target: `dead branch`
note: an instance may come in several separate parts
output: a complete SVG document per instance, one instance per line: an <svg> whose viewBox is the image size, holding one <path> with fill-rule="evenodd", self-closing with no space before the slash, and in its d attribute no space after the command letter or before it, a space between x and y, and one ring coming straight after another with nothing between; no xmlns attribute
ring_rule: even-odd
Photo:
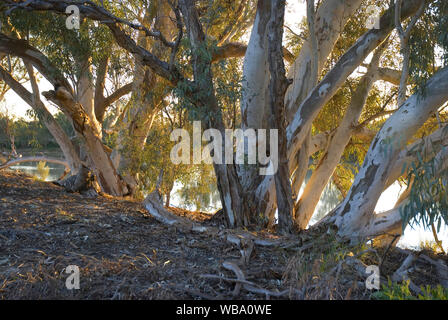
<svg viewBox="0 0 448 320"><path fill-rule="evenodd" d="M232 282L250 285L254 286L255 284L252 282L245 280L236 279L232 278L229 278L217 275L209 274L203 274L199 275L200 278L213 279L220 280L228 282Z"/></svg>
<svg viewBox="0 0 448 320"><path fill-rule="evenodd" d="M420 288L413 283L409 277L408 273L410 272L412 268L412 264L413 264L417 257L412 253L411 252L403 262L401 266L396 270L392 276L392 281L397 282L405 281L409 281L409 288L416 293L421 293L421 292Z"/></svg>
<svg viewBox="0 0 448 320"><path fill-rule="evenodd" d="M441 260L434 260L425 255L421 254L423 255L420 255L420 258L435 266L437 272L440 278L440 282L443 287L448 288L448 268L445 263Z"/></svg>
<svg viewBox="0 0 448 320"><path fill-rule="evenodd" d="M232 294L235 298L236 297L239 295L241 288L241 281L246 281L244 274L240 268L234 263L232 262L226 261L222 264L225 269L226 269L234 272L237 277L239 281L239 282L236 283L235 286L234 290Z"/></svg>

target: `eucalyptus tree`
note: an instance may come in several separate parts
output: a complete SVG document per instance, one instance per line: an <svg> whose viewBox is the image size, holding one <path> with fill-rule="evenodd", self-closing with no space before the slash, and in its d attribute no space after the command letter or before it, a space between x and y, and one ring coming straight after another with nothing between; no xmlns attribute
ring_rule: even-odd
<svg viewBox="0 0 448 320"><path fill-rule="evenodd" d="M389 212L375 214L375 207L382 192L406 173L403 167L417 159L419 153L409 147L422 148L434 147L434 153L425 159L435 164L434 174L444 173L446 137L443 128L437 129L431 126L432 118L448 101L448 71L446 67L447 37L447 3L440 0L371 1L367 0L344 1L340 0L307 1L306 29L293 58L286 48L282 48L285 1L241 1L231 10L225 10L227 1L204 2L189 0L167 1L174 34L166 35L155 26L126 19L111 8L84 1L29 0L22 1L6 0L4 5L8 13L22 14L26 11L44 11L49 15L65 16L68 5L76 5L85 21L94 21L107 28L111 38L124 50L134 55L142 67L150 69L164 88L156 101L162 101L167 92L188 107L191 120L202 120L205 129L214 127L225 137L227 115L220 101L216 75L220 60L243 56L240 110L241 128L247 129L279 128L280 171L275 175L261 176L253 165L213 164L224 212L231 227L246 226L264 217L274 221L274 212L279 208L279 228L288 232L293 221L300 230L306 228L315 211L318 200L328 182L334 181L345 194L341 202L322 222L335 226L341 236L356 239L379 236L396 229L402 221L401 207L415 202L410 192L408 200L399 199L397 207ZM41 73L45 73L44 66L25 42L17 43L3 37L0 41L0 49L9 54L27 58ZM67 82L53 76L53 83L60 87L46 95L52 101L63 91L62 102L72 101L72 91ZM342 183L340 175L344 165L363 162L354 178ZM80 105L71 102L64 106L75 122ZM247 27L251 27L248 44L235 43ZM310 168L313 172L300 198L298 193ZM441 188L437 189L442 206L445 202ZM111 187L108 192L120 195L121 191ZM422 128L430 128L420 142ZM360 156L356 157L351 154L352 149L358 149ZM109 159L103 158L97 161L99 165ZM147 77L144 84L152 84ZM150 39L149 44L141 41Z"/></svg>
<svg viewBox="0 0 448 320"><path fill-rule="evenodd" d="M77 32L65 28L65 19L46 14L29 12L25 15L9 15L3 29L2 39L3 53L10 55L15 55L23 60L32 89L32 94L15 79L13 73L1 68L2 79L26 102L33 108L40 119L54 136L70 166L73 177L63 183L66 187L75 191L88 182L89 170L94 171L102 191L116 195L126 194L126 187L109 159L110 150L102 143L102 120L108 107L117 100L131 91L132 87L131 83L115 88L113 93L105 97L105 85L107 78L107 65L111 56L121 54L111 47L112 43L102 36L103 30L96 28L93 24L85 25ZM44 96L68 115L81 141L81 148L86 151L80 154L71 140L59 126L41 100L39 87L34 72L34 67L58 89L62 86L65 90L58 97L55 92L42 92ZM24 42L28 44L26 52L18 53L13 49ZM73 98L68 101L63 96L68 93L73 93Z"/></svg>

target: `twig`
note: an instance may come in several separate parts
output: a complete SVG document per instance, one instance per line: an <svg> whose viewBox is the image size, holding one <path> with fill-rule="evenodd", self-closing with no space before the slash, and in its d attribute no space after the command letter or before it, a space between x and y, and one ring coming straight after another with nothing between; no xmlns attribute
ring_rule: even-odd
<svg viewBox="0 0 448 320"><path fill-rule="evenodd" d="M442 242L442 241L438 239L438 237L437 232L435 228L434 223L432 223L431 226L432 232L436 243L441 250L443 254L447 254L446 253L443 247Z"/></svg>
<svg viewBox="0 0 448 320"><path fill-rule="evenodd" d="M202 274L198 276L201 278L215 279L230 282L240 283L242 284L253 285L253 286L256 285L252 282L245 280L238 279L228 278L222 276L210 274Z"/></svg>
<svg viewBox="0 0 448 320"><path fill-rule="evenodd" d="M234 290L232 294L235 298L236 297L239 295L241 288L241 281L246 281L244 274L240 268L234 263L232 262L226 261L222 264L225 269L226 269L234 272L237 277L240 281L235 284L235 286Z"/></svg>
<svg viewBox="0 0 448 320"><path fill-rule="evenodd" d="M395 235L393 239L389 244L385 252L381 258L379 266L379 270L381 270L383 263L384 262L387 255L389 251L392 246L392 245L399 236L400 235Z"/></svg>

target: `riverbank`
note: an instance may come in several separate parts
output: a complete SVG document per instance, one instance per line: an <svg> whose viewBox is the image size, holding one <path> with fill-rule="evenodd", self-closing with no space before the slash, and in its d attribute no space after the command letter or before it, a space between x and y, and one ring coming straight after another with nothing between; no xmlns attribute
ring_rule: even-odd
<svg viewBox="0 0 448 320"><path fill-rule="evenodd" d="M225 299L307 298L330 299L371 299L373 292L365 288L366 275L359 271L359 266L348 261L359 261L366 265L381 264L382 283L398 269L411 251L391 248L387 253L383 249L362 251L360 256L344 247L330 243L324 238L317 241L314 248L309 246L284 248L255 246L245 261L241 259L241 248L228 242L192 232L186 233L158 222L149 216L140 202L100 197L88 198L79 194L66 193L64 189L48 182L43 182L22 173L10 171L0 171L0 299ZM418 286L430 285L435 286L441 282L435 266L419 258L410 276L413 282ZM80 290L69 290L65 287L68 275L64 271L68 265L80 266ZM184 216L205 224L213 224L208 215L171 208L172 213ZM238 281L234 273L223 267L225 261L232 261L243 271L244 279L250 286L243 285L237 290ZM434 259L448 260L447 256L437 256L430 252L418 252L419 256L424 255Z"/></svg>

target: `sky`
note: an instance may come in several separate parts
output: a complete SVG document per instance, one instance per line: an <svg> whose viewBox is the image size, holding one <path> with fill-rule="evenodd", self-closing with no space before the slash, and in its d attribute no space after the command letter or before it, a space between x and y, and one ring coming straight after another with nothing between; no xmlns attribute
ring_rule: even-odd
<svg viewBox="0 0 448 320"><path fill-rule="evenodd" d="M285 24L295 32L299 33L299 30L297 26L306 13L305 0L293 0L287 2L285 16ZM420 228L414 230L410 227L407 227L404 235L400 240L399 245L405 247L417 247L421 242L426 240L431 241L434 239L431 231ZM382 212L393 208L394 204L400 193L403 191L397 182L385 190L379 200L376 208L376 212ZM22 117L26 118L26 111L30 108L24 101L11 91L5 97L6 103L9 113L14 115L17 117ZM448 229L446 225L443 225L438 238L443 241L445 249L448 249ZM40 92L53 89L52 85L45 79L40 79ZM173 199L173 205L177 206L181 206L179 199ZM56 112L58 110L47 103L47 105L52 113ZM24 86L31 91L30 83L26 83ZM41 97L42 101L46 101L45 98Z"/></svg>
<svg viewBox="0 0 448 320"><path fill-rule="evenodd" d="M32 108L16 94L10 89L5 96L5 101L1 104L0 110L4 111L3 109L6 107L10 115L16 118L24 118L29 120L26 114L27 109L28 110ZM44 78L39 78L39 88L41 93L45 91L52 90L54 89L52 85ZM57 108L52 105L41 95L41 100L45 103L49 110L49 111L53 113L57 112ZM31 86L29 82L23 84L26 89L31 92L32 91Z"/></svg>

